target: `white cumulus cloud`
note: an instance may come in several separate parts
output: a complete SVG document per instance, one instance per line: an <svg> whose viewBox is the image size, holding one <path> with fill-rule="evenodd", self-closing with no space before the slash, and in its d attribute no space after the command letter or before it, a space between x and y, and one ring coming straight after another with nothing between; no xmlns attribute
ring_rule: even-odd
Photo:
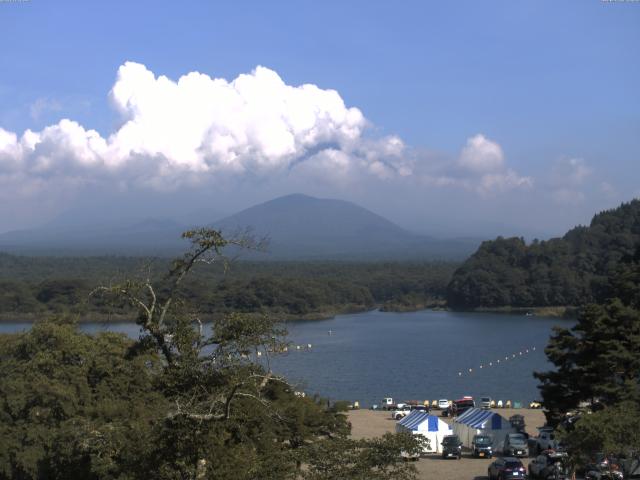
<svg viewBox="0 0 640 480"><path fill-rule="evenodd" d="M140 63L126 62L118 70L108 97L120 120L117 127L108 136L68 118L37 131L29 129L20 134L0 128L0 203L20 203L24 211L44 211L43 204L53 211L56 205L72 202L76 192L79 201L94 192L157 191L233 191L233 187L274 192L299 190L330 191L337 196L356 191L396 191L398 195L419 195L425 185L453 191L462 189L483 196L532 187L533 179L521 176L509 167L502 146L480 133L470 137L457 156L448 157L420 151L407 145L396 135L378 136L359 108L346 105L338 92L311 84L289 85L274 71L261 66L232 80L192 72L175 79L156 74ZM35 119L68 103L44 99L35 101L31 113ZM0 219L14 216L15 210L8 207L0 211Z"/></svg>
<svg viewBox="0 0 640 480"><path fill-rule="evenodd" d="M481 173L496 172L502 170L505 162L503 152L501 146L497 143L488 139L483 134L477 134L467 140L467 144L462 150L459 159L459 163L461 167L470 171Z"/></svg>
<svg viewBox="0 0 640 480"><path fill-rule="evenodd" d="M24 175L46 179L54 177L69 177L90 182L104 178L159 188L171 188L183 181L189 182L231 174L266 175L273 172L287 172L307 162L319 161L316 169L331 168L330 176L339 173L327 159L340 157L349 164L345 171L355 168L379 177L407 175L411 169L401 158L404 145L396 136L370 140L363 135L369 124L359 109L346 106L338 92L309 84L289 86L271 69L260 67L231 81L192 71L175 81L165 76L157 76L142 64L127 62L120 67L110 95L112 103L123 119L120 127L107 138L73 121L65 119L38 132L27 130L22 136L0 129L0 171L19 171Z"/></svg>
<svg viewBox="0 0 640 480"><path fill-rule="evenodd" d="M489 139L482 134L477 134L469 138L455 161L449 161L425 174L420 178L424 184L439 187L458 187L475 192L483 196L492 195L511 190L520 189L528 189L533 187L533 178L519 175L513 168L508 168L502 147L495 141Z"/></svg>

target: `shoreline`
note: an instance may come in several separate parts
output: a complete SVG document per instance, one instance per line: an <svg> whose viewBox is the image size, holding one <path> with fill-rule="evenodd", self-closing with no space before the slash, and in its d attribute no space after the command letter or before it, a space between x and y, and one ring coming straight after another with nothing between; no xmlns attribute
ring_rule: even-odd
<svg viewBox="0 0 640 480"><path fill-rule="evenodd" d="M402 304L388 303L369 305L345 305L341 308L330 309L307 313L302 315L278 312L248 312L247 315L261 315L265 314L279 319L285 323L301 321L318 321L332 319L339 315L364 313L377 310L390 313L408 313L426 310L476 313L521 314L526 317L542 317L575 318L579 307L569 306L539 307L481 307L470 309L455 309L447 306L443 301L435 301L416 304ZM47 312L43 313L23 313L1 312L0 317L0 324L13 323L33 323L58 316L67 316L76 319L78 323L135 323L136 314L108 314L98 313L76 314ZM217 315L224 315L224 313L202 315L202 320L206 323L212 322Z"/></svg>

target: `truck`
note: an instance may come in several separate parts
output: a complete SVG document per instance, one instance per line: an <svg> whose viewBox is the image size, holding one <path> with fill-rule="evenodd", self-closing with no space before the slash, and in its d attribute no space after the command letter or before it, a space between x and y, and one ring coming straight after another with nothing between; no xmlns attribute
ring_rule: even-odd
<svg viewBox="0 0 640 480"><path fill-rule="evenodd" d="M395 403L392 397L386 397L382 400L380 409L389 411L390 410L395 410L402 409L409 406L409 404L405 402L401 402Z"/></svg>
<svg viewBox="0 0 640 480"><path fill-rule="evenodd" d="M381 407L383 410L387 410L391 409L395 407L395 404L392 397L384 397L381 403Z"/></svg>

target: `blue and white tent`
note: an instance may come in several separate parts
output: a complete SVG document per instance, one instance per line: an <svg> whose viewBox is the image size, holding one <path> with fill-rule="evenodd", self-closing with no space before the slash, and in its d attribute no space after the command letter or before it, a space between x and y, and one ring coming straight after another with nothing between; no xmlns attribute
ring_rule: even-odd
<svg viewBox="0 0 640 480"><path fill-rule="evenodd" d="M426 440L423 450L426 453L441 453L442 449L441 443L444 436L453 434L451 427L445 422L436 416L420 411L413 411L408 415L396 423L396 432L408 432L417 435L423 436Z"/></svg>
<svg viewBox="0 0 640 480"><path fill-rule="evenodd" d="M505 436L509 433L514 433L515 429L511 426L510 422L499 414L491 411L477 408L473 408L466 411L454 420L453 428L453 432L458 435L464 446L470 448L474 435L488 435L492 437L494 450L501 449Z"/></svg>

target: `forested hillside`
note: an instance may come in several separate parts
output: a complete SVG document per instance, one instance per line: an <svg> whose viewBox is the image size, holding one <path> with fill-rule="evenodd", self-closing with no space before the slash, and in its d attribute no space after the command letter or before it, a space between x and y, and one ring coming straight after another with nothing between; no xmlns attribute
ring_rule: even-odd
<svg viewBox="0 0 640 480"><path fill-rule="evenodd" d="M607 279L618 267L620 260L633 254L640 243L640 200L634 200L615 209L596 214L588 226L579 226L569 231L561 238L556 238L546 241L534 241L528 246L522 238L498 238L493 241L484 242L479 248L456 272L447 289L447 301L450 306L460 308L493 307L571 306L602 300L607 294Z"/></svg>
<svg viewBox="0 0 640 480"><path fill-rule="evenodd" d="M408 310L443 303L447 285L458 264L445 262L387 262L365 263L325 262L235 262L226 274L219 265L202 265L183 286L184 295L198 305L202 314L217 314L238 311L250 313L266 312L280 315L284 318L314 318L349 311L362 311L378 305L391 310ZM127 278L153 276L165 271L169 265L168 260L130 257L29 257L0 254L0 319L14 319L58 313L77 313L86 319L103 317L107 315L126 315L132 313L123 305L106 304L97 298L90 298L89 294L97 285L106 285Z"/></svg>

